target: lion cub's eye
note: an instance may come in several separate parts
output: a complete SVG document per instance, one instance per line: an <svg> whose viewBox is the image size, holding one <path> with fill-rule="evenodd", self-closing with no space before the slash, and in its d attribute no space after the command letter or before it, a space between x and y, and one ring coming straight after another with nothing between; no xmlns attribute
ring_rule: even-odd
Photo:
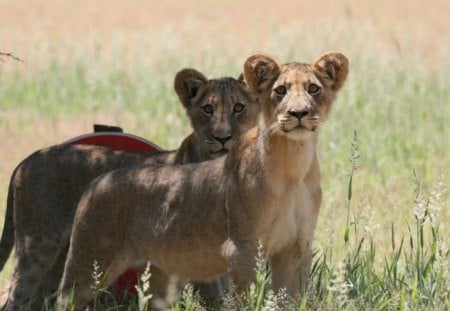
<svg viewBox="0 0 450 311"><path fill-rule="evenodd" d="M201 107L201 108L204 114L208 115L209 116L213 115L214 109L212 105L208 104Z"/></svg>
<svg viewBox="0 0 450 311"><path fill-rule="evenodd" d="M243 112L245 108L245 105L241 103L236 103L233 108L233 113L235 114L239 114Z"/></svg>
<svg viewBox="0 0 450 311"><path fill-rule="evenodd" d="M279 100L280 100L286 95L287 91L285 86L281 85L277 87L274 90L275 93L278 99Z"/></svg>
<svg viewBox="0 0 450 311"><path fill-rule="evenodd" d="M286 93L286 90L285 86L281 85L277 87L274 90L277 95L283 95L283 97Z"/></svg>
<svg viewBox="0 0 450 311"><path fill-rule="evenodd" d="M321 87L313 83L311 83L308 87L308 93L312 95L313 96L318 95L321 91Z"/></svg>

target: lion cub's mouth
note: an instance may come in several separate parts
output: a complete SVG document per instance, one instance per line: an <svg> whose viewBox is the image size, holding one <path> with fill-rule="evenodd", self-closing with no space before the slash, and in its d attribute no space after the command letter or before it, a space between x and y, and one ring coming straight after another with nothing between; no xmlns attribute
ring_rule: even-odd
<svg viewBox="0 0 450 311"><path fill-rule="evenodd" d="M211 154L213 158L217 158L222 156L228 153L228 149L223 148L217 151L211 152Z"/></svg>
<svg viewBox="0 0 450 311"><path fill-rule="evenodd" d="M305 117L300 120L300 119L289 116L284 115L284 116L278 118L278 120L281 130L285 132L286 133L296 131L309 131L314 132L317 128L319 123L318 121L319 117L315 116Z"/></svg>
<svg viewBox="0 0 450 311"><path fill-rule="evenodd" d="M299 129L297 130L302 130L314 132L317 128L317 126L315 125L309 124L305 124L301 123L295 128L294 129L294 130Z"/></svg>

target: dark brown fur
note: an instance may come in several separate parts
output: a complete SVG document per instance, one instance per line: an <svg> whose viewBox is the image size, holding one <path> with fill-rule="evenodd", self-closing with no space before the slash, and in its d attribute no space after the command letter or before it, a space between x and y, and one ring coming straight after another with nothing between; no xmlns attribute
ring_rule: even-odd
<svg viewBox="0 0 450 311"><path fill-rule="evenodd" d="M4 265L14 244L16 253L12 283L6 310L26 309L31 303L34 309L43 305L42 297L50 294L55 290L62 273L74 216L79 198L89 183L96 177L108 171L122 167L140 164L183 164L208 160L219 156L229 149L237 137L256 124L256 117L260 109L248 95L247 87L244 82L231 78L226 78L209 80L201 73L193 69L185 69L178 73L174 83L175 89L187 112L194 130L182 143L178 150L151 155L150 154L113 151L106 148L94 146L58 145L35 152L19 164L12 176L9 188L5 222L0 247L0 267ZM155 280L151 287L158 292L164 293L164 281L159 286L157 279L164 280L155 267L152 271ZM200 108L206 104L212 105L215 111L211 116L203 114ZM233 111L236 102L246 105L244 111L238 114ZM230 137L230 139L220 141L214 137Z"/></svg>

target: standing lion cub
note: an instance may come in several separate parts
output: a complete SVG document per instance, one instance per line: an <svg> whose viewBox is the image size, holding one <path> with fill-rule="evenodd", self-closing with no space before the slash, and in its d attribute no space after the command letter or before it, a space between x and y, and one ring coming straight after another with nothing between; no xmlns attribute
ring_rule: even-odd
<svg viewBox="0 0 450 311"><path fill-rule="evenodd" d="M66 307L74 284L74 307L78 310L93 298L90 288L92 262L97 261L101 271L106 271L105 285L109 284L125 269L149 261L164 272L192 280L206 280L228 272L238 291L245 289L255 278L255 258L259 241L263 243L265 254L271 261L274 289L286 288L291 297L297 297L299 274L308 272L301 266L310 262L310 246L314 233L318 211L316 193L320 190L319 173L310 174L311 167L318 167L316 150L319 128L327 117L338 90L342 87L348 72L348 60L342 53L332 52L323 55L313 64L292 63L280 66L269 56L259 53L250 56L244 63L244 76L262 106L258 126L243 136L225 157L196 164L160 167L146 165L116 170L101 176L91 183L79 202L75 218L69 251L59 291L58 303L62 309Z"/></svg>
<svg viewBox="0 0 450 311"><path fill-rule="evenodd" d="M245 82L231 78L209 79L195 69L184 69L177 74L174 81L175 90L186 110L194 130L192 134L185 139L178 150L153 154L117 151L97 146L59 145L37 151L21 162L15 170L11 179L9 188L5 221L0 246L0 268L4 265L14 244L15 252L14 273L7 303L6 310L27 309L40 309L44 303L43 298L55 291L62 275L75 212L79 198L89 183L96 177L113 169L140 164L182 164L209 160L225 154L238 137L256 124L259 107ZM166 277L152 268L152 290L155 295L164 298Z"/></svg>

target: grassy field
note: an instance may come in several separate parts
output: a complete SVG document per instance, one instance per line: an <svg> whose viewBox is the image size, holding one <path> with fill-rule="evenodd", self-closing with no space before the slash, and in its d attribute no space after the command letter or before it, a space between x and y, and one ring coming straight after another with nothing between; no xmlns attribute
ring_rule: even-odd
<svg viewBox="0 0 450 311"><path fill-rule="evenodd" d="M318 251L311 287L300 308L327 309L449 309L449 262L450 108L450 2L442 0L356 1L246 1L206 1L200 6L194 1L96 1L81 5L79 1L0 1L0 52L12 52L25 62L0 57L0 205L5 207L8 180L16 164L33 151L90 131L93 122L121 125L127 132L142 136L167 149L175 148L190 131L188 122L172 88L174 74L183 67L194 67L210 77L237 76L247 55L256 50L265 50L281 62L295 61L310 62L327 50L338 50L347 54L351 62L350 75L335 104L333 113L321 132L320 151L324 196L314 247ZM261 282L252 294L264 292L262 301L249 295L247 309L269 308L277 298L264 290L264 271L260 272ZM187 287L183 299L175 306L176 310L195 308ZM10 276L10 270L1 273L2 282Z"/></svg>

